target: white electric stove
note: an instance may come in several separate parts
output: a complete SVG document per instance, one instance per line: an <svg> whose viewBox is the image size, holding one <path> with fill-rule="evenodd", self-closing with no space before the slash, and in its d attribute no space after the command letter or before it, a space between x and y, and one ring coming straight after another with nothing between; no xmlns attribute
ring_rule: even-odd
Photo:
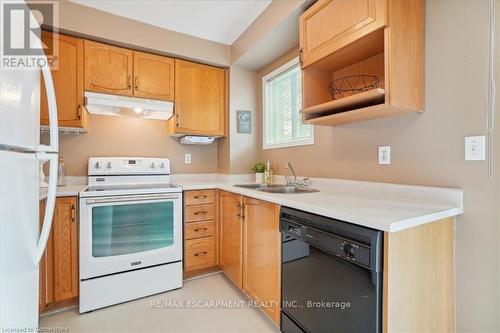
<svg viewBox="0 0 500 333"><path fill-rule="evenodd" d="M89 159L88 170L88 188L80 193L80 313L85 312L134 299L182 287L182 189L170 183L170 160L161 158L105 157Z"/></svg>

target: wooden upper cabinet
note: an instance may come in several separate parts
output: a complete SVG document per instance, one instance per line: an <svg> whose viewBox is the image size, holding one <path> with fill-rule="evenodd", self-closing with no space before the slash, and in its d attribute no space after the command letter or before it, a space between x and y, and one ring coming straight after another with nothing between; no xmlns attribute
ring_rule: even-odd
<svg viewBox="0 0 500 333"><path fill-rule="evenodd" d="M160 100L173 101L174 97L174 59L156 55L140 52L134 52L134 96L138 97L156 99Z"/></svg>
<svg viewBox="0 0 500 333"><path fill-rule="evenodd" d="M129 96L133 95L132 85L133 75L133 51L126 49L86 40L84 41L85 65L85 90L89 91L119 95Z"/></svg>
<svg viewBox="0 0 500 333"><path fill-rule="evenodd" d="M87 124L86 118L87 114L83 106L84 101L83 80L83 40L78 38L42 31L42 40L45 45L52 46L55 38L57 39L59 51L58 52L58 57L54 60L51 72L56 96L56 103L58 111L58 122L60 127L72 127L85 128ZM42 78L41 82L40 121L41 125L49 125L48 106L44 82Z"/></svg>
<svg viewBox="0 0 500 333"><path fill-rule="evenodd" d="M319 0L300 17L300 36L301 54L303 66L306 66L336 51L371 32L386 25L387 9L386 0Z"/></svg>
<svg viewBox="0 0 500 333"><path fill-rule="evenodd" d="M424 72L425 0L320 0L300 16L300 40L302 55L302 112L303 121L310 124L334 126L379 118L424 111L425 87Z"/></svg>
<svg viewBox="0 0 500 333"><path fill-rule="evenodd" d="M265 302L269 306L261 308L279 325L280 315L281 283L281 242L279 226L279 217L280 207L275 204L247 197L244 197L244 229L243 233L244 237L243 244L243 289L245 293L255 301Z"/></svg>
<svg viewBox="0 0 500 333"><path fill-rule="evenodd" d="M226 119L227 91L227 70L220 68L179 60L175 60L175 117L171 123L171 134L190 134L212 136L225 136Z"/></svg>
<svg viewBox="0 0 500 333"><path fill-rule="evenodd" d="M219 225L220 231L219 264L227 276L242 290L242 207L242 196L224 191L219 191L219 198L220 220Z"/></svg>

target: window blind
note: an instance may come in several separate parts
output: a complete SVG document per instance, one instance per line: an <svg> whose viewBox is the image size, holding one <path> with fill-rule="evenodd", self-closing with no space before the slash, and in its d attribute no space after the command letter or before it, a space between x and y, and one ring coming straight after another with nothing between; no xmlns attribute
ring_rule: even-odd
<svg viewBox="0 0 500 333"><path fill-rule="evenodd" d="M264 148L275 145L286 146L289 144L291 146L298 143L312 138L312 125L307 125L302 123L302 117L300 112L302 103L300 66L297 64L269 79L265 83L265 117Z"/></svg>

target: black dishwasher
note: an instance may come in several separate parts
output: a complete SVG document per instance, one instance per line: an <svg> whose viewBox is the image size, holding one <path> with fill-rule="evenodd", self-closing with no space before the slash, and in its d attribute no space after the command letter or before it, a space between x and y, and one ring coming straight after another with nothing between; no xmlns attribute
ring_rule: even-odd
<svg viewBox="0 0 500 333"><path fill-rule="evenodd" d="M282 292L281 331L287 333L297 333L374 332L381 332L382 312L382 258L383 232L333 219L289 208L283 207L281 211L282 255Z"/></svg>

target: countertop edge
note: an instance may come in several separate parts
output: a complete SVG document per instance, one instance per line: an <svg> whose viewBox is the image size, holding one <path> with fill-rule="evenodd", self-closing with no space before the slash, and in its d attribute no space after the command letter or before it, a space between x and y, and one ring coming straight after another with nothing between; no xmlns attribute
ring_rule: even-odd
<svg viewBox="0 0 500 333"><path fill-rule="evenodd" d="M258 199L285 206L336 219L386 232L397 232L409 229L421 225L441 220L447 218L459 215L463 213L463 207L458 206L436 211L428 214L386 224L372 221L367 221L345 216L334 214L326 209L322 209L318 207L311 207L310 205L291 202L279 197L270 198L269 194L259 192L254 190L234 187L233 185L225 184L207 183L209 184L192 184L186 185L178 184L184 191L195 190L218 189Z"/></svg>

